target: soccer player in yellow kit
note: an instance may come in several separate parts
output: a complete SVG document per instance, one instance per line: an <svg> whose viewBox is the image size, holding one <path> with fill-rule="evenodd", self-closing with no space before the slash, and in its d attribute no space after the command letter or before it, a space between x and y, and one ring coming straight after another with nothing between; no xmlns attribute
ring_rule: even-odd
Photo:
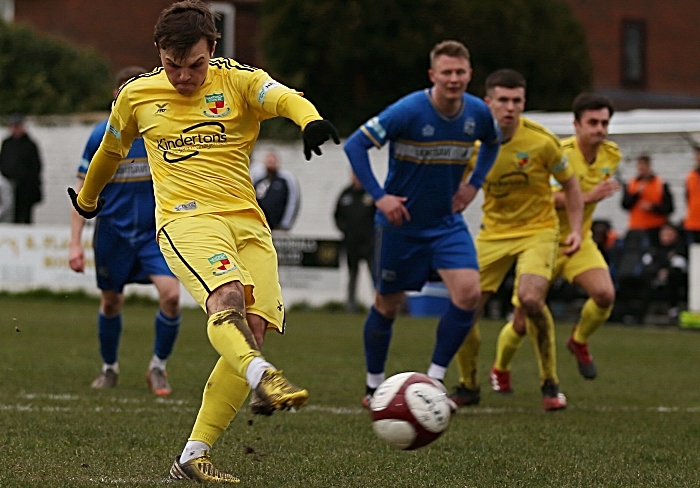
<svg viewBox="0 0 700 488"><path fill-rule="evenodd" d="M550 182L552 175L564 188L567 211L571 222L571 231L563 238L564 252L571 255L580 248L583 206L580 186L562 151L558 138L542 126L521 116L525 106L526 80L519 72L502 68L487 77L485 99L501 129L503 140L497 160L485 179L482 223L476 242L480 272L481 296L478 311L482 311L486 302L498 289L511 266L516 262L516 313L525 314L535 325L537 332L535 345L540 354L548 354L554 345L554 323L545 303L559 242L559 229ZM460 406L478 403L480 397L476 366L480 342L480 332L476 323L456 356L461 381L451 398ZM566 407L566 398L560 393L555 370L541 377L544 410L557 410Z"/></svg>
<svg viewBox="0 0 700 488"><path fill-rule="evenodd" d="M588 338L610 317L615 297L615 291L607 263L593 239L591 230L593 214L598 202L610 196L621 187L613 177L622 156L616 144L607 140L609 122L614 112L612 102L606 97L591 93L581 93L572 101L575 135L562 140L562 147L574 172L578 178L583 193L584 207L583 236L580 250L572 255L565 254L561 243L552 278L560 276L583 289L589 297L582 308L580 319L567 342L567 347L576 358L580 374L587 379L594 379L597 375L597 369L588 348ZM526 332L530 335L534 330L528 318L526 327L523 313L514 313L515 319L504 326L499 337L495 370L503 378L502 383L510 384L510 363ZM562 236L570 231L565 199L560 186L556 184L554 196ZM538 355L541 371L550 371L556 368L554 351L547 355Z"/></svg>
<svg viewBox="0 0 700 488"><path fill-rule="evenodd" d="M308 400L308 392L291 384L260 353L266 329L284 330L284 309L278 277L277 258L268 224L256 200L249 173L249 157L259 133L260 121L276 116L286 116L302 128L306 160L314 153L321 155L320 145L330 138L339 143L337 132L300 93L273 80L264 71L223 58L211 59L218 36L214 16L205 2L188 0L172 4L162 12L155 28L155 42L163 66L127 82L116 96L102 143L93 159L79 195L68 189L75 209L86 218L94 217L102 207L98 197L137 135L143 136L153 177L156 205L157 240L170 268L208 315L207 332L211 344L221 356L206 384L200 409L191 434L181 455L177 456L169 473L172 479L236 483L240 480L213 467L209 451L239 410L252 387L258 398L258 412L269 414L276 410L302 406Z"/></svg>

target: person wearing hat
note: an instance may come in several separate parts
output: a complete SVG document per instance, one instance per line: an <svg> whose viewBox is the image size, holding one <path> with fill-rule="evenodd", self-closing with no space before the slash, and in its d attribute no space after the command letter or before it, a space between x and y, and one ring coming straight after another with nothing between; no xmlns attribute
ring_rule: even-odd
<svg viewBox="0 0 700 488"><path fill-rule="evenodd" d="M24 116L20 114L13 114L9 120L10 136L3 140L0 152L0 173L10 181L14 189L14 223L31 224L33 207L42 200L41 178L42 164L37 145L26 132Z"/></svg>

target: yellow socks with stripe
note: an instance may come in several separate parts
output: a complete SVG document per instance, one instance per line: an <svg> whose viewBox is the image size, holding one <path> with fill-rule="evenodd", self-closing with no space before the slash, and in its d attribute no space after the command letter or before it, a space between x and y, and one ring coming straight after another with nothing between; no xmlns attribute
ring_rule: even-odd
<svg viewBox="0 0 700 488"><path fill-rule="evenodd" d="M245 378L238 374L230 364L223 357L218 360L210 375L204 390L202 401L189 441L200 441L211 447L228 426L242 406L250 391L249 385ZM182 455L189 458L189 453L186 448ZM180 462L186 462L186 458Z"/></svg>
<svg viewBox="0 0 700 488"><path fill-rule="evenodd" d="M497 344L496 359L494 365L497 370L502 371L509 371L513 357L522 344L524 337L517 333L513 326L513 322L511 321L504 325L499 334Z"/></svg>
<svg viewBox="0 0 700 488"><path fill-rule="evenodd" d="M207 323L207 332L210 342L214 348L229 364L240 377L245 378L248 366L253 358L261 356L258 346L244 316L236 310L231 309L215 313L210 316Z"/></svg>
<svg viewBox="0 0 700 488"><path fill-rule="evenodd" d="M613 306L612 305L606 308L601 308L589 297L582 308L580 320L575 329L573 335L574 341L583 344L587 343L590 336L602 325L607 321L611 314Z"/></svg>
<svg viewBox="0 0 700 488"><path fill-rule="evenodd" d="M527 318L527 333L533 345L538 361L541 384L547 379L551 379L557 384L559 383L556 371L556 351L554 322L549 308L545 305L540 316L537 321Z"/></svg>
<svg viewBox="0 0 700 488"><path fill-rule="evenodd" d="M479 325L475 322L465 340L459 349L455 357L460 377L460 383L469 389L473 390L478 389L479 385L477 378L477 369L478 357L481 341Z"/></svg>

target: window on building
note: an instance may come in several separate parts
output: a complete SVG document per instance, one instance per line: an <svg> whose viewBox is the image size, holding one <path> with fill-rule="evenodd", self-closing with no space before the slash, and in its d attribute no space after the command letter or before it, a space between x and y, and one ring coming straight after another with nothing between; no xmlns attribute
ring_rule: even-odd
<svg viewBox="0 0 700 488"><path fill-rule="evenodd" d="M10 22L14 20L14 0L0 0L0 17L7 22Z"/></svg>
<svg viewBox="0 0 700 488"><path fill-rule="evenodd" d="M640 87L646 86L646 22L637 20L623 20L622 27L622 71L621 69L623 86Z"/></svg>
<svg viewBox="0 0 700 488"><path fill-rule="evenodd" d="M214 54L215 57L234 57L235 53L235 46L234 42L235 34L235 8L232 4L224 2L211 2L211 9L220 16L216 21L216 26L222 37L218 39Z"/></svg>

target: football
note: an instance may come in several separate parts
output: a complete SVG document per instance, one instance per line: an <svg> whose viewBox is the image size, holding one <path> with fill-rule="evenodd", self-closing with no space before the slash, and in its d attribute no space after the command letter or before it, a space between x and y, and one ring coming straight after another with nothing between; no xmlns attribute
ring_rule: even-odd
<svg viewBox="0 0 700 488"><path fill-rule="evenodd" d="M436 440L448 427L451 414L450 402L443 386L423 373L411 372L403 372L395 375L385 380L374 393L371 403L372 427L377 436L391 447L402 450L413 450L426 446Z"/></svg>

